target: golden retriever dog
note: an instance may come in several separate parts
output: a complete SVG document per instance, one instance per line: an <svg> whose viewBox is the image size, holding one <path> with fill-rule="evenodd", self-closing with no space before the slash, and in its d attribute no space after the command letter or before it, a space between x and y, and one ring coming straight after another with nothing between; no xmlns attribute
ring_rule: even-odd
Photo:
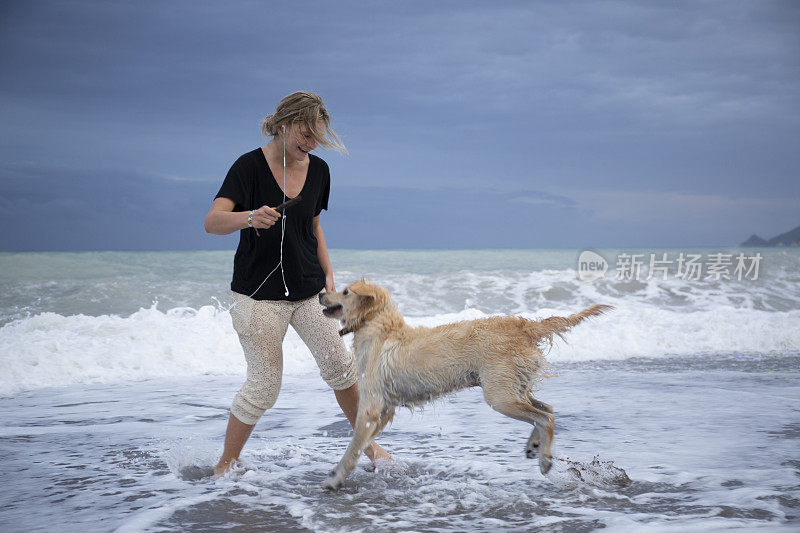
<svg viewBox="0 0 800 533"><path fill-rule="evenodd" d="M540 471L544 474L550 470L554 423L553 408L533 397L531 391L535 380L545 375L546 363L540 348L553 342L554 335L561 336L586 318L602 314L612 306L596 305L568 317L552 317L537 321L511 316L491 317L433 327L409 327L393 303L387 290L363 279L350 285L339 293L322 293L319 297L325 315L339 319L343 327L341 334L354 333L353 348L360 379L360 398L354 434L343 457L325 482L324 488L339 489L348 474L353 470L362 451L391 421L398 406L413 408L448 393L474 386L482 387L485 400L492 408L509 417L530 423L534 426L525 448L526 457L531 458L538 454Z"/></svg>

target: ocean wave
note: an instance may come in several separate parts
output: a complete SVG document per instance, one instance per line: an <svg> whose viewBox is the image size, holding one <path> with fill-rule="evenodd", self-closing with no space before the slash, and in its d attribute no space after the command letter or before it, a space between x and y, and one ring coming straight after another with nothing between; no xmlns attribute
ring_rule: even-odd
<svg viewBox="0 0 800 533"><path fill-rule="evenodd" d="M673 269L664 280L660 274L650 278L646 263L636 280L618 280L612 264L604 277L591 282L579 281L575 267L576 251L374 252L336 252L335 282L339 289L363 276L386 287L407 316L426 317L473 308L486 313L516 314L547 308L558 308L603 303L620 306L630 304L672 309L683 312L710 311L723 307L780 312L800 309L800 252L792 250L766 252L757 279L713 279L681 279ZM0 325L44 313L127 316L157 301L162 309L185 307L196 309L229 299L230 255L199 252L156 254L102 253L103 262L88 254L46 254L42 257L23 254L0 256ZM615 254L604 252L610 261Z"/></svg>
<svg viewBox="0 0 800 533"><path fill-rule="evenodd" d="M677 278L648 278L643 274L639 280L618 280L612 275L590 282L579 281L572 270L508 271L463 271L447 274L384 273L372 277L371 281L386 287L405 314L412 316L427 316L473 307L487 313L512 313L517 314L539 309L600 303L621 306L630 304L672 309L682 312L711 311L721 307L780 312L800 309L800 301L794 296L800 292L800 280L787 275L777 279L761 280L687 280ZM342 272L341 276L348 282L359 278L350 272Z"/></svg>
<svg viewBox="0 0 800 533"><path fill-rule="evenodd" d="M13 321L0 328L0 351L3 370L0 380L0 394L6 395L37 388L78 384L122 382L169 377L193 377L205 375L245 375L246 366L228 311L213 306L179 307L163 311L154 305L125 317L116 315L64 315L48 312ZM674 356L706 357L710 354L778 354L797 353L800 347L800 310L780 312L722 306L709 310L666 309L635 302L614 302L618 307L608 314L585 322L566 335L567 342L557 341L547 357L551 362L568 361L619 360L638 357L655 358ZM303 374L319 371L312 356L297 334L290 328L284 343L284 373ZM479 309L468 308L461 311L406 318L410 326L432 326L491 315ZM518 314L532 319L571 314L586 306L566 305Z"/></svg>

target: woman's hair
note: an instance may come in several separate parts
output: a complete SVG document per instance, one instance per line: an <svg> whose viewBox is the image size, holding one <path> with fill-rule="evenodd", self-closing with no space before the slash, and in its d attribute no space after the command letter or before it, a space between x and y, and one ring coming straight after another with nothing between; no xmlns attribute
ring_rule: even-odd
<svg viewBox="0 0 800 533"><path fill-rule="evenodd" d="M267 116L262 122L262 135L267 136L276 136L282 126L289 126L293 124L305 124L310 134L318 144L326 148L348 153L343 143L336 133L330 128L330 116L320 96L310 91L296 91L283 98L279 103L275 112ZM324 132L317 131L317 125L320 120L324 122Z"/></svg>

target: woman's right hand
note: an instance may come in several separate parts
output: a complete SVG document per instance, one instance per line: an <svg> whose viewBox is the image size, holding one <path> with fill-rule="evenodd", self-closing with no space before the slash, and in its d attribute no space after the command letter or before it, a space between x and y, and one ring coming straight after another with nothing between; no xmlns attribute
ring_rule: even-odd
<svg viewBox="0 0 800 533"><path fill-rule="evenodd" d="M253 211L252 220L252 225L257 228L268 228L273 226L281 217L280 213L268 206L262 206L262 207Z"/></svg>
<svg viewBox="0 0 800 533"><path fill-rule="evenodd" d="M247 229L250 211L241 211L233 212L236 203L231 199L223 197L218 197L214 201L205 219L204 224L205 229L209 234L226 235L239 230ZM255 228L269 228L275 224L281 215L273 209L267 206L262 206L261 208L254 210L252 223Z"/></svg>

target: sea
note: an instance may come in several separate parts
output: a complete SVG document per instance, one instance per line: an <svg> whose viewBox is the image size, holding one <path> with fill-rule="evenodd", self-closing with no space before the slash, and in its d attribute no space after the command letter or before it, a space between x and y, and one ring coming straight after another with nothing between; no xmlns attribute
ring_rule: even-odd
<svg viewBox="0 0 800 533"><path fill-rule="evenodd" d="M572 314L594 304L611 304L615 310L580 324L547 352L551 375L538 383L535 396L555 408L554 466L545 476L523 451L532 427L491 410L478 387L450 395L413 412L402 408L378 440L395 458L374 468L365 456L337 493L320 486L345 449L352 432L306 347L291 328L284 342L284 380L277 403L259 421L235 469L217 480L210 474L221 453L230 404L247 370L230 318L232 251L0 253L0 531L593 531L800 531L800 248L700 249L591 250L589 262L580 250L331 250L337 289L363 277L388 288L410 326L431 326L506 313L534 319Z"/></svg>

